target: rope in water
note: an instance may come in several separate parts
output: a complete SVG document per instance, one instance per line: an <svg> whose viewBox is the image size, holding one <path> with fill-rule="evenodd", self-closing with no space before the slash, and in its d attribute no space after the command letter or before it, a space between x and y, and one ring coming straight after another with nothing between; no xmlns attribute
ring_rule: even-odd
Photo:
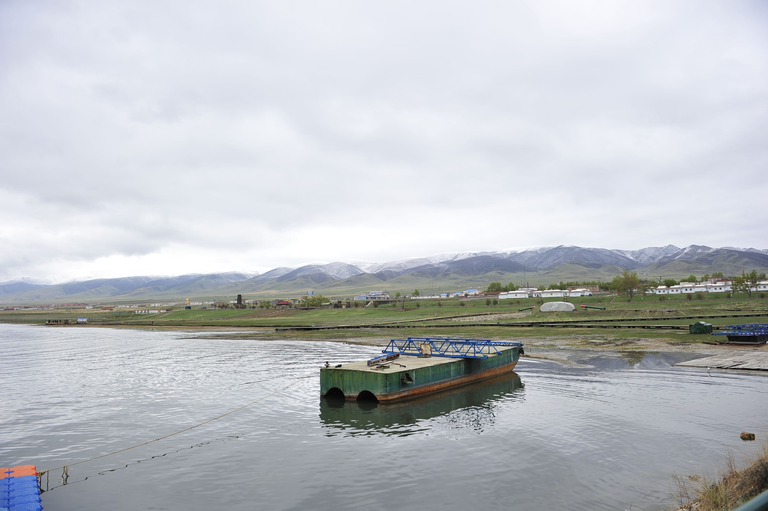
<svg viewBox="0 0 768 511"><path fill-rule="evenodd" d="M52 471L62 469L66 472L69 467L85 463L110 456L124 452L156 442L191 430L220 419L266 399L289 388L297 383L302 379L308 378L315 375L310 375L298 378L289 384L236 409L230 411L221 415L176 432L129 447L116 451L94 457L84 460L54 468L42 470L38 474L38 478Z"/></svg>

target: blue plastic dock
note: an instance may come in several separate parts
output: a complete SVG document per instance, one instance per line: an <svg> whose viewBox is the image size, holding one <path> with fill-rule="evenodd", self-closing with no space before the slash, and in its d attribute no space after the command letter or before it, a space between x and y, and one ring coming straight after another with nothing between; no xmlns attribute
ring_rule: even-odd
<svg viewBox="0 0 768 511"><path fill-rule="evenodd" d="M36 468L34 465L27 465L8 468L0 468L0 511L39 511L43 509L41 500Z"/></svg>

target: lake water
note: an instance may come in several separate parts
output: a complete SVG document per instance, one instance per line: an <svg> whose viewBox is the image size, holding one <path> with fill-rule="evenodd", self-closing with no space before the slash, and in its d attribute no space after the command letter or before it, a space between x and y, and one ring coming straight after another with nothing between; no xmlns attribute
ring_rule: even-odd
<svg viewBox="0 0 768 511"><path fill-rule="evenodd" d="M738 439L742 430L768 434L768 378L758 374L719 373L671 367L681 354L645 354L625 359L591 353L580 354L584 368L529 358L520 359L516 374L406 404L374 407L324 402L319 397L319 367L327 360L334 364L376 356L377 348L339 343L194 339L194 333L68 327L64 328L0 325L0 466L34 464L41 470L56 468L42 478L45 511L95 509L128 510L243 510L368 509L641 510L664 509L670 504L671 474L716 473L730 448L738 460L758 446ZM162 437L257 401L250 406L215 421L135 449L70 467L66 473L57 468Z"/></svg>

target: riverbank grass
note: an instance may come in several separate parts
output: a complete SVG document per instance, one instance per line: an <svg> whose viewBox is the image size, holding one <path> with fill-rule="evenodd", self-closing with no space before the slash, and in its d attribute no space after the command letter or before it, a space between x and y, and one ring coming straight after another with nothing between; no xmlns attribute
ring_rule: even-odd
<svg viewBox="0 0 768 511"><path fill-rule="evenodd" d="M732 452L729 451L724 468L715 480L696 475L687 476L673 475L673 495L675 499L675 510L680 511L729 511L735 509L768 489L768 439L766 439L753 457L748 462L748 467L741 470L737 469Z"/></svg>

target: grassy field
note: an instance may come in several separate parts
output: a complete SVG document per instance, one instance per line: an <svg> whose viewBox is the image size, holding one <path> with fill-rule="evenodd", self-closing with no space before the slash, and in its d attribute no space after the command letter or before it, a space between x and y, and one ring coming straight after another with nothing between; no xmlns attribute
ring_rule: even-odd
<svg viewBox="0 0 768 511"><path fill-rule="evenodd" d="M687 334L687 326L700 319L716 326L750 323L768 323L768 301L758 298L737 297L732 299L713 296L690 300L681 296L659 301L657 297L647 297L630 302L626 297L608 296L595 296L569 299L576 307L576 311L547 313L539 311L540 299L505 300L495 305L487 305L485 299L467 300L462 306L458 299L409 301L405 310L390 304L373 307L299 310L251 309L191 309L177 308L161 314L136 314L132 310L108 311L93 309L71 309L12 311L0 311L0 323L44 324L49 319L68 319L73 323L77 317L87 317L89 325L166 328L232 328L253 330L245 335L266 338L340 339L449 335L455 337L530 338L571 336L575 339L609 335L613 339L674 339L680 342L696 342L711 341L713 336ZM635 328L641 326L684 327L684 330L667 329ZM578 305L602 306L607 310L584 309ZM292 330L308 327L324 327L320 330ZM543 323L566 323L552 327ZM518 311L533 306L534 310ZM744 317L717 317L741 315Z"/></svg>

